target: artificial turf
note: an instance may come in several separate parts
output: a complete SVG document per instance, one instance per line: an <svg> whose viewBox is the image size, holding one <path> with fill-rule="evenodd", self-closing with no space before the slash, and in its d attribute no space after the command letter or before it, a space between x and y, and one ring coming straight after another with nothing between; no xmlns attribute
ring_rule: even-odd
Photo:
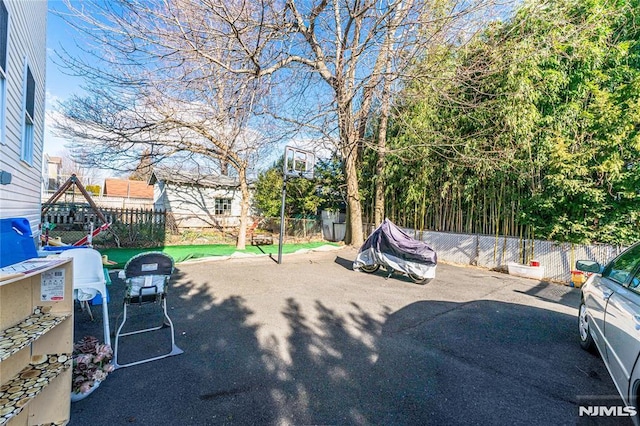
<svg viewBox="0 0 640 426"><path fill-rule="evenodd" d="M123 268L126 262L132 257L143 252L158 251L162 252L171 256L175 262L181 262L186 260L214 256L229 256L236 252L240 253L255 254L263 254L257 246L248 246L243 250L236 250L235 245L217 244L214 245L188 245L166 246L154 248L117 248L103 249L99 250L103 255L107 255L110 261L117 262L110 268ZM284 244L281 252L285 254L295 252L302 249L314 249L324 245L330 245L339 246L335 243L319 242L309 242L311 243L289 244ZM271 254L278 254L278 244L272 245L264 245L260 246L264 253Z"/></svg>

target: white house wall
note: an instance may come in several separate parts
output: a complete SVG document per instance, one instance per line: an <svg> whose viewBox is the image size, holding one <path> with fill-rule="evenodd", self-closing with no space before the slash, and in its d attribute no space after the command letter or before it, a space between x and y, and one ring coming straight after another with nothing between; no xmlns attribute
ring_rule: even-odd
<svg viewBox="0 0 640 426"><path fill-rule="evenodd" d="M153 206L155 210L169 210L168 202L165 189L166 185L164 181L157 181L154 185L154 197Z"/></svg>
<svg viewBox="0 0 640 426"><path fill-rule="evenodd" d="M5 138L1 143L0 170L11 173L12 177L11 183L7 185L0 185L0 218L25 217L30 221L33 230L36 234L40 221L40 199L43 141L44 135L46 41L47 1L3 0L9 15L8 54L6 82L7 88L6 93ZM34 130L33 163L30 165L20 160L23 121L24 77L25 57L35 81Z"/></svg>
<svg viewBox="0 0 640 426"><path fill-rule="evenodd" d="M156 207L163 208L172 213L179 227L198 227L237 226L240 215L241 191L230 189L219 189L185 185L179 185L165 182L163 194L155 203ZM230 215L214 215L216 198L223 199L232 199ZM162 185L156 185L161 191Z"/></svg>

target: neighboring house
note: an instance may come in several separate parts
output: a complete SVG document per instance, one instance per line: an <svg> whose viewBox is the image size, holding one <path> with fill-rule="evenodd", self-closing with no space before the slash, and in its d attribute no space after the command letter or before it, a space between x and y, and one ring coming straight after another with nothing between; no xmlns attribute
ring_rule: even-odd
<svg viewBox="0 0 640 426"><path fill-rule="evenodd" d="M43 194L52 193L59 189L62 184L62 158L58 157L50 156L45 153L43 162L45 167L45 171L44 175L43 186Z"/></svg>
<svg viewBox="0 0 640 426"><path fill-rule="evenodd" d="M103 196L145 200L153 200L154 196L154 190L152 185L144 181L138 181L110 178L104 180L103 192Z"/></svg>
<svg viewBox="0 0 640 426"><path fill-rule="evenodd" d="M140 181L112 178L106 178L101 189L101 195L92 197L94 202L100 207L107 208L122 208L149 209L153 209L153 186L144 181Z"/></svg>
<svg viewBox="0 0 640 426"><path fill-rule="evenodd" d="M45 80L47 1L0 0L0 180L0 218L24 217L29 220L33 233L37 234L40 223L42 170L45 110Z"/></svg>
<svg viewBox="0 0 640 426"><path fill-rule="evenodd" d="M178 228L216 228L222 230L240 225L241 196L238 180L227 176L204 177L163 169L154 169L148 182L154 186L154 208L164 210L172 215Z"/></svg>

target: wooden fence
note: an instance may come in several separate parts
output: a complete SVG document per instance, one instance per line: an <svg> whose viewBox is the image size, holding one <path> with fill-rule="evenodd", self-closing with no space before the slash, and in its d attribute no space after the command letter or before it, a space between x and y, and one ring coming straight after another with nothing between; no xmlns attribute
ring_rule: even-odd
<svg viewBox="0 0 640 426"><path fill-rule="evenodd" d="M147 247L158 246L164 244L167 221L167 212L140 208L101 208L100 211L111 225L108 230L94 237L94 245L101 247L126 246L136 246ZM104 223L88 204L68 203L55 203L42 218L43 224L48 223L54 225L53 230L49 232L51 238L60 237L63 243L72 244L79 240L89 232L93 223L94 229L100 226Z"/></svg>
<svg viewBox="0 0 640 426"><path fill-rule="evenodd" d="M167 214L165 210L158 210L138 208L102 208L101 210L107 219L114 223L132 224L151 223L165 226Z"/></svg>
<svg viewBox="0 0 640 426"><path fill-rule="evenodd" d="M111 226L105 231L93 238L93 245L99 248L116 247L153 247L162 246L167 240L167 234L178 234L186 229L180 228L178 223L171 213L161 210L138 208L100 208L100 211ZM95 230L104 223L88 204L74 203L55 203L42 218L43 223L54 224L54 229L49 234L50 239L60 237L63 243L72 244L85 236L90 231L92 223ZM321 221L317 219L306 219L286 218L285 225L285 235L288 241L292 240L301 240L322 239L322 232ZM261 221L260 229L269 233L279 235L280 227L279 218L265 218ZM237 228L233 226L222 233L235 239ZM206 228L212 231L220 231L216 228Z"/></svg>

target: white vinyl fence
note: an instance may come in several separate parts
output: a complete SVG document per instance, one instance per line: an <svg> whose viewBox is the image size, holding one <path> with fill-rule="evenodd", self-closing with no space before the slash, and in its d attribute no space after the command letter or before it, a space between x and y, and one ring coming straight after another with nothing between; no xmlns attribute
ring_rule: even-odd
<svg viewBox="0 0 640 426"><path fill-rule="evenodd" d="M575 269L575 260L595 260L602 264L607 262L624 250L624 246L594 245L583 245L537 240L525 240L514 237L492 236L449 233L428 231L420 232L404 228L405 232L412 236L429 244L436 252L439 260L447 262L468 265L474 265L494 269L506 270L508 262L528 264L530 260L537 260L544 269L544 278L548 280L564 282L570 281L571 271Z"/></svg>
<svg viewBox="0 0 640 426"><path fill-rule="evenodd" d="M141 198L106 196L98 196L91 194L91 197L98 207L109 208L134 209L153 209L154 205L153 200L149 199ZM73 203L86 204L87 202L82 194L78 193L74 195L64 194L56 203ZM41 200L43 203L47 202L53 194L53 192L42 193Z"/></svg>

